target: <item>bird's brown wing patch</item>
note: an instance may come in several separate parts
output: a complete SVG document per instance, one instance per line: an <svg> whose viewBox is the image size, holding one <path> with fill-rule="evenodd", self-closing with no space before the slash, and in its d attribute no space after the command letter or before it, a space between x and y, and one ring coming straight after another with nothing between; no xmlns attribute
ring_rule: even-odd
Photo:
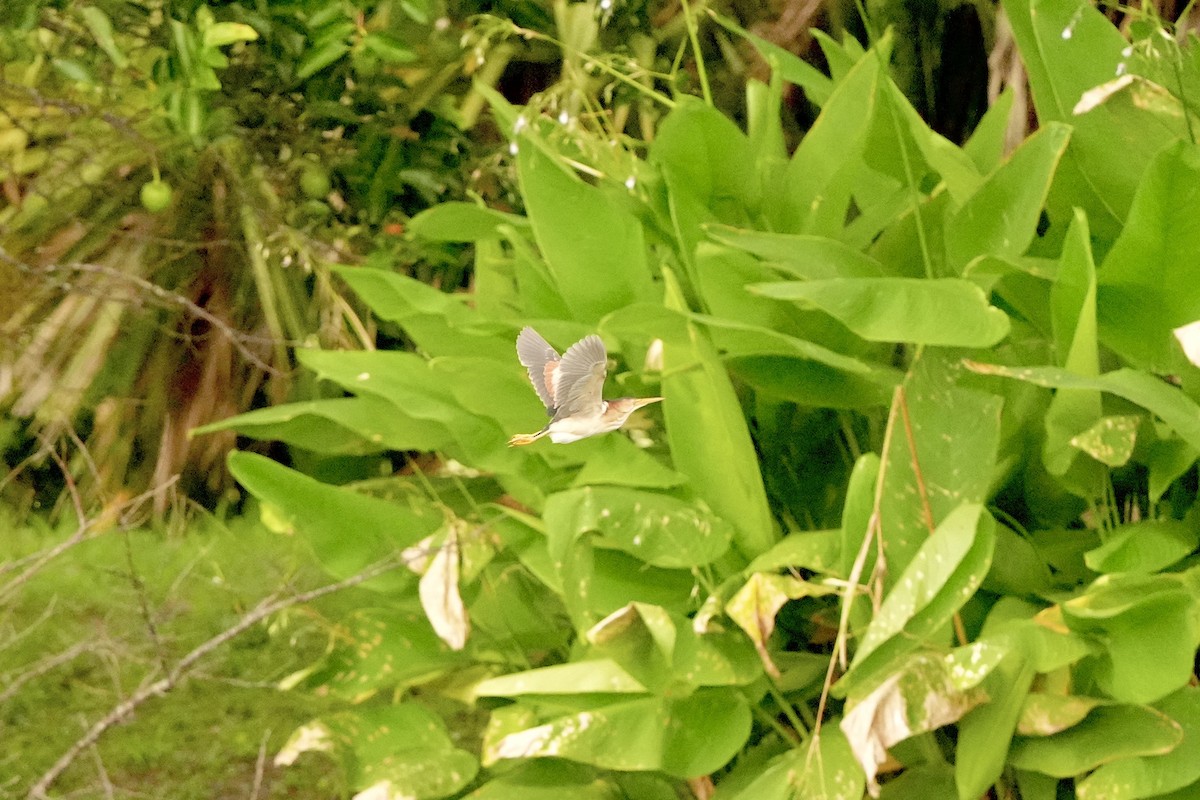
<svg viewBox="0 0 1200 800"><path fill-rule="evenodd" d="M527 368L529 378L543 404L552 411L556 405L552 388L554 370L559 361L559 355L553 347L531 327L524 327L518 336L516 346L520 363Z"/></svg>

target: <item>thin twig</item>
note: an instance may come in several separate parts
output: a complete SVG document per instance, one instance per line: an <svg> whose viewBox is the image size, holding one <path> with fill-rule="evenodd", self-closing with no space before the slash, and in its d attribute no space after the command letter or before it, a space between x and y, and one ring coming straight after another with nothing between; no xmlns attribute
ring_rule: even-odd
<svg viewBox="0 0 1200 800"><path fill-rule="evenodd" d="M267 729L263 734L260 744L255 770L254 780L249 800L257 800L259 793L261 789L264 776L268 741L271 733L271 729Z"/></svg>
<svg viewBox="0 0 1200 800"><path fill-rule="evenodd" d="M148 592L144 582L141 578L134 559L129 530L124 530L123 535L125 555L129 571L128 577L135 591L140 612L156 654L158 665L164 674L169 671L166 652L150 609L147 597Z"/></svg>
<svg viewBox="0 0 1200 800"><path fill-rule="evenodd" d="M41 625L45 622L52 616L58 601L57 595L50 599L45 609L37 619L31 623L18 633L8 635L0 644L0 652L14 647L18 644L26 637L31 635Z"/></svg>
<svg viewBox="0 0 1200 800"><path fill-rule="evenodd" d="M898 394L912 466L926 526L930 535L934 534L936 527L917 451L916 441L910 419L905 392L902 385L898 387ZM951 619L957 639L961 645L965 645L969 640L960 614L956 611Z"/></svg>
<svg viewBox="0 0 1200 800"><path fill-rule="evenodd" d="M111 800L115 797L113 785L105 767L98 748L93 744L89 749L94 759L101 783L104 788L104 794L107 800ZM80 723L86 727L86 718L80 714Z"/></svg>
<svg viewBox="0 0 1200 800"><path fill-rule="evenodd" d="M897 396L904 425L906 438L910 453L910 457L926 526L931 536L936 528L931 506L919 461L915 437L913 431L906 396L903 385L899 385L897 389Z"/></svg>
<svg viewBox="0 0 1200 800"><path fill-rule="evenodd" d="M40 777L27 794L28 800L46 800L51 786L83 751L94 745L107 730L121 721L152 697L163 696L177 686L190 672L194 664L212 652L268 617L292 606L311 602L322 597L362 583L387 572L406 565L403 559L392 556L365 569L353 576L285 599L261 603L232 626L198 646L180 659L165 677L141 688L127 699L116 705L103 717L91 726L85 734L65 751L61 757Z"/></svg>
<svg viewBox="0 0 1200 800"><path fill-rule="evenodd" d="M83 460L92 478L98 485L102 484L99 468L92 456L90 450L87 445L79 435L74 426L69 424L65 426L65 431L76 447L79 455ZM70 480L69 472L64 469L64 478Z"/></svg>
<svg viewBox="0 0 1200 800"><path fill-rule="evenodd" d="M75 644L65 650L54 655L43 658L25 672L12 679L0 694L0 704L7 702L28 682L48 673L60 666L73 660L80 655L93 649L94 645L89 641L83 641Z"/></svg>
<svg viewBox="0 0 1200 800"><path fill-rule="evenodd" d="M846 668L851 606L861 578L872 540L880 543L875 567L872 573L872 582L881 571L881 563L884 559L882 547L882 517L883 494L896 419L903 387L897 385L886 424L881 450L879 471L877 475L872 510L867 526L867 530L846 582L835 645L835 653L831 655L819 700L812 736L813 745L809 751L809 758L816 752L827 703L831 690L835 668L839 661Z"/></svg>
<svg viewBox="0 0 1200 800"><path fill-rule="evenodd" d="M0 588L0 602L2 602L18 588L28 581L50 562L63 553L89 538L89 534L111 521L111 515L106 513L95 519L89 520L79 526L73 534L62 542L37 554L31 559L33 563L23 572ZM126 510L138 506L174 482L174 478L168 484L155 487L117 506L116 510Z"/></svg>
<svg viewBox="0 0 1200 800"><path fill-rule="evenodd" d="M81 528L88 523L88 517L83 507L83 502L69 468L65 461L57 451L57 447L50 447L48 450L50 457L60 469L76 515L77 523Z"/></svg>

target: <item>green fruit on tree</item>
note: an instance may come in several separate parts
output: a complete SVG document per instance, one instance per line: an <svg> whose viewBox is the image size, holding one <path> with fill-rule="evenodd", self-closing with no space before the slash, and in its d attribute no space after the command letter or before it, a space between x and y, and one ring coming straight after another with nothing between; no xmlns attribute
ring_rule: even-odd
<svg viewBox="0 0 1200 800"><path fill-rule="evenodd" d="M300 186L305 196L311 199L322 199L330 193L332 186L330 178L327 172L316 164L309 164L304 167L300 177Z"/></svg>
<svg viewBox="0 0 1200 800"><path fill-rule="evenodd" d="M172 197L172 189L169 183L160 179L155 179L144 184L141 188L140 197L141 203L146 210L155 213L162 211L170 204Z"/></svg>

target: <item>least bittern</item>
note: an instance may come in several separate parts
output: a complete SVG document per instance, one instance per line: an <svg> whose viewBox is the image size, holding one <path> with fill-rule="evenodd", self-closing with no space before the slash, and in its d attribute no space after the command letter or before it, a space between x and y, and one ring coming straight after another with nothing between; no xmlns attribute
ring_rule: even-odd
<svg viewBox="0 0 1200 800"><path fill-rule="evenodd" d="M525 327L517 337L516 347L520 363L527 368L530 380L551 417L550 422L538 433L514 435L509 442L510 446L527 445L546 435L555 443L570 443L588 437L616 430L624 424L632 412L649 404L660 401L662 397L603 399L602 392L607 370L607 353L602 341L597 335L590 335L573 344L561 357L548 342L530 327Z"/></svg>

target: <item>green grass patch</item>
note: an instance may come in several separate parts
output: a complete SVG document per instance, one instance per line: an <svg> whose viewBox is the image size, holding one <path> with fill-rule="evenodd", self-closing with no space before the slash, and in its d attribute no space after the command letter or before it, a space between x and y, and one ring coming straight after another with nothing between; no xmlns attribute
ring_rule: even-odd
<svg viewBox="0 0 1200 800"><path fill-rule="evenodd" d="M180 537L150 531L110 531L67 550L19 587L0 609L0 771L0 796L21 796L91 725L143 686L159 679L191 649L230 627L267 596L283 597L325 583L299 541L268 532L248 519L236 519L229 527L203 521ZM345 790L333 762L310 756L287 768L275 768L270 762L296 726L338 707L334 701L312 694L277 690L280 679L309 665L327 646L326 620L320 612L351 601L336 595L317 607L291 608L242 633L199 662L193 672L165 696L152 698L103 734L95 748L81 753L52 789L56 795L105 796L107 782L116 797L210 798L251 797L260 750L266 750L265 770L257 797L301 798L337 796ZM0 560L8 563L63 541L69 533L34 524L9 527L0 544ZM23 571L23 566L5 573L0 587Z"/></svg>

